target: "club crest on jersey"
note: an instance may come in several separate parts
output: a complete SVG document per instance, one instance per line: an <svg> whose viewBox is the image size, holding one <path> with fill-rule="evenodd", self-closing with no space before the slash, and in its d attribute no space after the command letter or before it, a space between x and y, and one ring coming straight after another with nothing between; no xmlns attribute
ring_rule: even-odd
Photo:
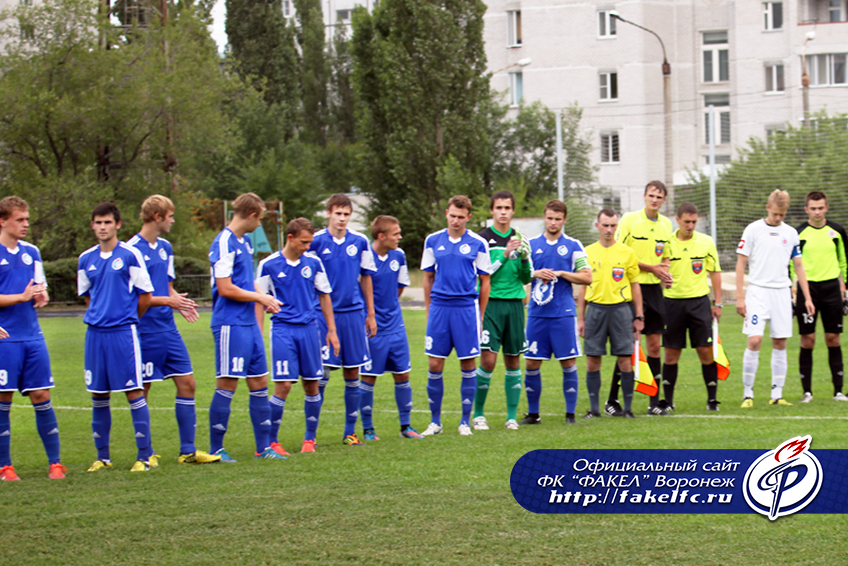
<svg viewBox="0 0 848 566"><path fill-rule="evenodd" d="M160 248L159 252L159 256L163 261L166 260L167 260L167 252L162 248Z"/></svg>
<svg viewBox="0 0 848 566"><path fill-rule="evenodd" d="M34 262L32 258L28 253L24 253L21 257L22 262L26 265L30 265Z"/></svg>
<svg viewBox="0 0 848 566"><path fill-rule="evenodd" d="M308 266L304 266L301 271L301 275L305 278L310 278L312 274L312 269Z"/></svg>
<svg viewBox="0 0 848 566"><path fill-rule="evenodd" d="M621 267L614 267L612 270L612 276L614 280L614 281L618 282L622 280L625 272L625 269Z"/></svg>
<svg viewBox="0 0 848 566"><path fill-rule="evenodd" d="M567 247L564 245L562 245L557 248L557 253L561 256L565 256L567 253Z"/></svg>
<svg viewBox="0 0 848 566"><path fill-rule="evenodd" d="M346 248L346 254L352 257L355 256L357 252L357 248L353 243Z"/></svg>
<svg viewBox="0 0 848 566"><path fill-rule="evenodd" d="M115 271L120 270L123 266L124 264L121 258L117 258L112 262L111 266Z"/></svg>
<svg viewBox="0 0 848 566"><path fill-rule="evenodd" d="M835 238L837 237L837 233L833 230L829 230L828 235L831 238Z"/></svg>
<svg viewBox="0 0 848 566"><path fill-rule="evenodd" d="M699 274L702 272L703 268L703 260L692 260L692 270L695 274Z"/></svg>
<svg viewBox="0 0 848 566"><path fill-rule="evenodd" d="M399 262L396 260L392 260L389 265L390 269L395 272L399 270Z"/></svg>
<svg viewBox="0 0 848 566"><path fill-rule="evenodd" d="M459 249L460 253L464 254L468 254L470 251L470 245L466 244L463 244Z"/></svg>
<svg viewBox="0 0 848 566"><path fill-rule="evenodd" d="M656 242L655 247L655 253L658 257L662 255L665 246L665 242Z"/></svg>
<svg viewBox="0 0 848 566"><path fill-rule="evenodd" d="M738 249L740 250L743 249L745 242L744 238L743 240L740 240L737 250Z"/></svg>

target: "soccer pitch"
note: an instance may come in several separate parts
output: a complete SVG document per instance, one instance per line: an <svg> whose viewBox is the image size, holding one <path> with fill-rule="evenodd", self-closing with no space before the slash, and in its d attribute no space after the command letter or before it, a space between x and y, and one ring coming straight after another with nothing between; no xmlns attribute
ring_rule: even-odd
<svg viewBox="0 0 848 566"><path fill-rule="evenodd" d="M459 366L454 358L445 366L444 434L424 440L399 439L392 377L381 376L375 389L375 426L381 440L359 448L341 445L344 418L341 374L335 371L325 394L316 454L297 454L303 434L303 390L297 385L288 399L280 440L293 455L286 461L255 460L245 385L236 393L226 447L239 463L183 467L175 462L179 446L174 411L174 386L168 382L154 386L150 398L153 446L163 457L159 468L147 473L129 473L136 453L126 396L113 395L112 470L89 474L84 471L96 457L90 429L91 403L83 381L84 325L81 318L53 318L40 321L50 350L56 386L52 393L61 432L63 462L71 470L65 481L48 481L46 460L28 401L16 395L12 412L12 457L21 482L0 484L0 564L369 564L428 565L455 564L700 565L845 564L846 516L796 514L773 522L760 515L537 515L523 510L510 495L509 477L513 464L527 451L544 448L772 448L794 436L811 434L814 448L845 448L848 405L833 401L823 336L816 350L813 404L769 407L769 347L762 351L754 409L742 410L741 361L744 344L740 318L729 309L722 321L722 339L732 366L731 378L719 385L720 414L705 412L706 394L695 352L683 352L674 417L646 417L647 397L636 393L635 420L600 418L565 427L560 368L555 361L543 365L542 425L505 431L502 364L496 370L486 406L491 430L459 437ZM208 448L208 408L214 388L214 349L207 313L194 326L177 319L193 360L198 386L198 448ZM429 421L423 311L406 311L405 316L412 351L414 400L413 426L422 431ZM790 339L786 398L795 403L802 393L797 375L798 338ZM589 407L584 387L586 361L580 360L580 415ZM613 364L610 357L604 359L602 392L605 396Z"/></svg>

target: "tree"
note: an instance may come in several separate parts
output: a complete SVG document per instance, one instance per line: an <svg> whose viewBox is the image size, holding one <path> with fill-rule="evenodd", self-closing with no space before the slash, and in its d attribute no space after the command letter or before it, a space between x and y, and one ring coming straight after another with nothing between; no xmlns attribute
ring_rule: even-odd
<svg viewBox="0 0 848 566"><path fill-rule="evenodd" d="M327 105L327 87L328 73L325 49L325 27L320 0L295 0L296 13L300 26L297 38L303 54L300 76L302 93L303 132L302 139L322 145L326 145Z"/></svg>

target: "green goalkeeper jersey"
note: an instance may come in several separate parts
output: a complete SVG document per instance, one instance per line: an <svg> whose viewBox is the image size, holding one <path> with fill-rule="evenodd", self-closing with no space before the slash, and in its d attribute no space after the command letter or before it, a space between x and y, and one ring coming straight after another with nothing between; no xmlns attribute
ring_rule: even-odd
<svg viewBox="0 0 848 566"><path fill-rule="evenodd" d="M806 273L807 281L816 282L832 280L838 278L841 274L844 280L848 266L846 259L846 234L842 226L828 219L823 227L817 228L806 222L802 223L797 229L799 235L803 266Z"/></svg>
<svg viewBox="0 0 848 566"><path fill-rule="evenodd" d="M492 266L490 298L497 299L514 299L523 300L525 296L524 285L532 280L532 262L528 252L527 259L508 259L503 255L509 241L513 236L521 236L513 227L507 234L500 233L492 227L488 227L477 233L488 242Z"/></svg>

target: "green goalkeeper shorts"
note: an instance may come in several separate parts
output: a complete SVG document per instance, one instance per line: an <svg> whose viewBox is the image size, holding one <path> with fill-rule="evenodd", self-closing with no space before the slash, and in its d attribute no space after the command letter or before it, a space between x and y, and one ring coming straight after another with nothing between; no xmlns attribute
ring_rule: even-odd
<svg viewBox="0 0 848 566"><path fill-rule="evenodd" d="M525 333L525 311L523 303L520 299L490 299L486 308L481 339L481 349L499 353L502 346L504 355L516 356L525 352L527 348Z"/></svg>

